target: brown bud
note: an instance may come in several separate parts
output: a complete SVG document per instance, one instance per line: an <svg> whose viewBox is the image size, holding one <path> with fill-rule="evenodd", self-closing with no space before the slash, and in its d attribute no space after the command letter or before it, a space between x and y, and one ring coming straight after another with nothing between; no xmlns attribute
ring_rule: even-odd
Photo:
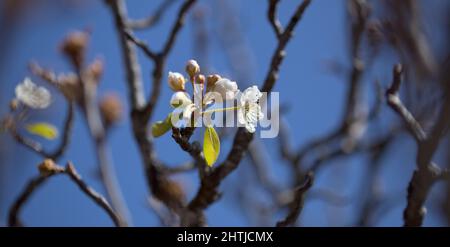
<svg viewBox="0 0 450 247"><path fill-rule="evenodd" d="M9 104L10 110L12 111L16 111L19 106L20 103L18 99L12 99Z"/></svg>
<svg viewBox="0 0 450 247"><path fill-rule="evenodd" d="M76 102L80 100L82 95L82 90L80 81L77 75L73 73L70 73L66 74L62 74L58 75L57 80L57 87L66 98L67 100L72 101L76 101Z"/></svg>
<svg viewBox="0 0 450 247"><path fill-rule="evenodd" d="M51 159L45 159L38 167L38 169L41 175L48 176L46 175L51 175L51 174L63 171L63 168L54 163L55 162Z"/></svg>
<svg viewBox="0 0 450 247"><path fill-rule="evenodd" d="M61 49L63 52L71 61L77 68L80 68L82 63L83 63L85 53L89 38L89 36L87 32L78 31L74 31L74 32L68 34L67 36L62 43Z"/></svg>
<svg viewBox="0 0 450 247"><path fill-rule="evenodd" d="M101 59L97 59L92 63L90 64L86 70L86 74L87 72L90 77L91 75L93 79L97 84L99 83L104 70L103 62Z"/></svg>
<svg viewBox="0 0 450 247"><path fill-rule="evenodd" d="M186 65L186 71L188 75L189 75L191 80L193 80L196 74L200 73L200 67L197 62L198 61L193 60L189 60Z"/></svg>
<svg viewBox="0 0 450 247"><path fill-rule="evenodd" d="M103 97L103 98L100 103L100 111L103 119L106 126L110 126L117 122L121 119L122 115L122 104L119 98L116 94L112 93L110 93Z"/></svg>
<svg viewBox="0 0 450 247"><path fill-rule="evenodd" d="M200 84L204 84L206 80L204 75L200 74L199 74L197 75L196 75L195 79L195 83Z"/></svg>
<svg viewBox="0 0 450 247"><path fill-rule="evenodd" d="M214 75L208 75L206 80L207 82L207 88L212 88L215 84L217 81L221 79L221 76L217 74L212 74Z"/></svg>

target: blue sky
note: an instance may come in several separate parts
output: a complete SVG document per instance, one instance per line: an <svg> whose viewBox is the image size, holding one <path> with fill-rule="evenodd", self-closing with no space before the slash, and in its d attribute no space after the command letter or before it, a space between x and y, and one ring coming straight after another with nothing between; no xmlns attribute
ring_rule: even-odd
<svg viewBox="0 0 450 247"><path fill-rule="evenodd" d="M343 108L346 86L345 76L332 75L326 71L324 64L328 61L337 61L345 66L349 66L345 9L345 1L314 0L296 29L295 34L287 48L287 56L282 66L279 80L274 90L280 92L280 100L292 109L285 115L291 126L294 145L298 146L333 129L339 122ZM116 34L109 10L101 1L83 1L85 5L56 5L37 8L22 19L2 75L1 105L6 106L9 99L14 96L14 85L28 75L27 65L30 60L36 60L43 66L66 73L71 70L58 50L58 45L68 31L89 28L92 32L88 58L101 57L105 62L105 72L100 88L100 95L112 91L118 93L123 102L127 101L124 72ZM104 212L90 201L65 177L58 177L50 181L40 189L25 208L22 217L26 224L33 226L110 226L111 222ZM315 226L352 224L367 160L363 155L347 159L338 160L317 175L316 187L337 189L341 195L353 197L356 202L346 207L331 207L319 200L308 200L300 219L302 225ZM118 176L125 197L133 217L134 224L138 226L152 226L158 224L158 220L146 203L148 192L140 158L132 136L129 122L126 118L112 131L109 142ZM274 35L266 19L266 1L251 0L247 1L227 0L236 15L224 18L238 18L250 55L249 59L255 65L248 74L251 81L238 83L260 85L266 74L271 56L276 44ZM4 224L7 208L31 176L37 173L36 166L40 161L39 157L12 142L6 135L1 133L2 161L8 165L1 168L0 181L8 189L2 189L0 196L0 224ZM377 221L377 225L401 225L406 187L414 167L414 143L408 138L403 138L394 144L402 146L402 150L387 156L393 160L386 160L381 172L383 187L387 193L399 196L398 203ZM68 151L60 161L72 160L83 177L95 188L104 192L96 176L96 161L91 142L83 118L77 113L72 142ZM222 186L224 197L207 210L209 225L216 226L249 225L237 207L233 193L236 181L252 172L245 159L240 168L229 177ZM225 56L219 37L217 1L203 1L197 4L206 10L209 44L208 59L211 70L233 78L233 71ZM187 59L195 58L192 18L188 18L168 59L165 75L169 70L182 72ZM157 49L164 41L180 2L171 7L158 26L148 31L140 31L135 34ZM190 159L168 135L154 141L159 158L170 164L180 164ZM65 108L64 100L55 92L55 100L49 110L33 114L32 119L46 120L60 126ZM268 139L267 144L270 160L271 175L283 184L289 184L282 178L289 175L274 146L278 142ZM376 64L364 82L367 91L372 89L371 75L376 74L380 80L388 82L392 65L397 61L391 56L386 54L384 60ZM129 15L135 18L147 16L160 1L148 1L128 0ZM169 110L170 89L164 85L153 121L164 118ZM195 172L179 177L189 195L194 194L199 184ZM150 89L151 62L139 52L146 92ZM296 1L282 1L279 11L280 20L285 23L296 6ZM425 221L425 225L441 225L437 215L430 209ZM4 114L8 107L0 107L0 114ZM56 143L44 142L51 148Z"/></svg>

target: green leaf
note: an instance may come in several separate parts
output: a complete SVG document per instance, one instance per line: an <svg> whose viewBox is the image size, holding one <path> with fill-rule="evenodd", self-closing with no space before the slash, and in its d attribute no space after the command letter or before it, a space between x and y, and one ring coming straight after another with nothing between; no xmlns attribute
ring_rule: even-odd
<svg viewBox="0 0 450 247"><path fill-rule="evenodd" d="M172 127L171 120L171 114L169 114L167 118L163 121L158 121L153 124L151 128L152 133L153 137L155 137L156 138L161 136L168 132Z"/></svg>
<svg viewBox="0 0 450 247"><path fill-rule="evenodd" d="M37 123L29 124L25 127L28 132L35 135L51 140L55 139L58 135L58 131L56 127L48 123L43 122L39 122Z"/></svg>
<svg viewBox="0 0 450 247"><path fill-rule="evenodd" d="M219 155L220 151L220 142L219 137L214 128L212 127L207 127L205 131L204 137L203 150L204 156L207 163L207 165L211 167L216 161Z"/></svg>

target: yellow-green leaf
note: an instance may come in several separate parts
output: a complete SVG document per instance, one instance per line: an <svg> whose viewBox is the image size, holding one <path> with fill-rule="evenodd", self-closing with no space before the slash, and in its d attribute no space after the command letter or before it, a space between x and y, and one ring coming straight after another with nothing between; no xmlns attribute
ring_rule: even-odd
<svg viewBox="0 0 450 247"><path fill-rule="evenodd" d="M48 123L42 122L37 122L39 123L35 123L26 125L26 129L29 133L51 140L55 139L58 135L58 131L56 127Z"/></svg>
<svg viewBox="0 0 450 247"><path fill-rule="evenodd" d="M169 114L167 118L163 121L158 121L153 124L151 129L153 137L159 137L163 135L167 132L172 128L171 119L171 114Z"/></svg>
<svg viewBox="0 0 450 247"><path fill-rule="evenodd" d="M213 127L207 127L205 131L204 137L203 150L204 156L208 166L212 166L216 161L219 155L220 151L220 141L218 135Z"/></svg>

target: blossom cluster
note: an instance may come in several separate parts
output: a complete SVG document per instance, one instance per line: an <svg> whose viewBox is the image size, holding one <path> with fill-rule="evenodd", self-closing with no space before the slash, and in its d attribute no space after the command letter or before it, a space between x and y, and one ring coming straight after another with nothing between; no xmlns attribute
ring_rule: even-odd
<svg viewBox="0 0 450 247"><path fill-rule="evenodd" d="M183 120L187 123L195 122L201 117L207 114L211 114L215 112L236 110L238 122L245 127L251 133L255 132L257 123L263 116L259 102L262 95L257 86L252 86L246 89L241 93L236 82L216 74L205 76L200 73L200 67L195 60L189 60L186 66L186 71L189 77L187 80L181 73L175 72L169 72L168 77L168 84L171 89L175 91L171 98L170 103L175 109L172 115L173 117L181 115ZM209 110L214 104L227 102L228 101L237 101L237 106L235 107ZM186 89L186 84L188 80L191 82L193 90L192 89L193 96L189 95Z"/></svg>

